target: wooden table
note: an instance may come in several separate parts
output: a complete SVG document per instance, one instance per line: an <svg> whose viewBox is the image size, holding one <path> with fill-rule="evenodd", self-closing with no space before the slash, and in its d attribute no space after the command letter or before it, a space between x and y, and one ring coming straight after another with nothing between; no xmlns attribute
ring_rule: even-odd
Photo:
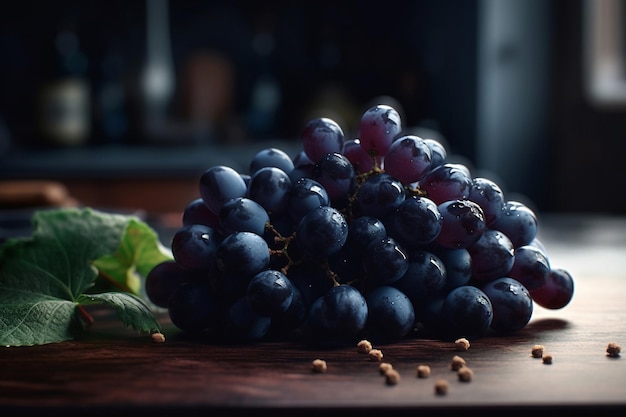
<svg viewBox="0 0 626 417"><path fill-rule="evenodd" d="M576 414L580 412L616 413L626 411L626 359L607 357L606 348L610 341L626 346L626 219L571 216L545 216L540 224L540 236L547 248L552 265L568 268L575 278L575 295L571 303L563 309L553 311L536 307L531 322L515 335L472 340L469 351L457 352L452 344L434 340L414 338L398 344L377 346L402 377L397 385L388 386L378 370L379 365L353 347L329 350L313 350L295 342L266 342L243 346L212 345L186 340L163 315L162 319L167 341L161 345L122 327L108 311L100 311L92 330L81 340L33 347L7 348L0 351L0 413L4 416L29 415L97 416L104 415L262 415L321 415L328 411L352 411L356 415L509 415L551 410ZM461 355L475 374L471 382L460 382L449 366L453 355ZM530 356L531 346L542 343L555 359L550 366ZM446 396L434 395L434 383L439 377L449 380L449 390ZM311 373L311 362L317 358L327 360L327 373ZM428 379L417 379L417 364L428 364L433 372Z"/></svg>

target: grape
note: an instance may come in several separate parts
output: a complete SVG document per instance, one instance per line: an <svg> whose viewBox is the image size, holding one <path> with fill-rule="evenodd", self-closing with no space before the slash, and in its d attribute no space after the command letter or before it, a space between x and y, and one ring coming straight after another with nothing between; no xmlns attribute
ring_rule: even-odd
<svg viewBox="0 0 626 417"><path fill-rule="evenodd" d="M296 181L289 196L287 213L293 221L297 223L310 211L316 208L330 205L330 198L324 187L317 181L310 178L303 177Z"/></svg>
<svg viewBox="0 0 626 417"><path fill-rule="evenodd" d="M268 213L260 204L255 201L245 197L240 197L232 199L225 203L219 213L219 223L221 230L224 235L228 235L238 231L246 231L261 235L265 233L266 223L270 221Z"/></svg>
<svg viewBox="0 0 626 417"><path fill-rule="evenodd" d="M365 327L368 316L368 307L365 299L359 290L350 285L342 284L331 288L327 293L314 301L309 310L308 323L317 342L336 344L353 343L354 339Z"/></svg>
<svg viewBox="0 0 626 417"><path fill-rule="evenodd" d="M367 293L366 299L368 315L365 329L369 339L375 343L384 343L395 342L406 336L413 328L415 321L415 313L413 305L407 296L395 287L382 285Z"/></svg>
<svg viewBox="0 0 626 417"><path fill-rule="evenodd" d="M574 279L565 269L551 269L544 245L537 238L538 218L529 207L515 200L506 200L499 185L487 177L472 177L469 166L450 160L444 143L402 131L400 114L390 105L378 104L362 113L355 138L346 140L340 125L330 118L311 119L301 132L301 148L292 159L281 148L262 148L252 157L246 174L222 165L211 166L199 176L199 196L183 207L182 224L170 242L173 259L154 267L145 278L145 295L156 306L168 309L172 323L186 333L206 333L220 340L243 342L291 337L319 346L344 346L366 336L379 343L393 343L409 336L414 329L442 339L507 334L520 330L531 320L533 304L552 309L565 307L573 297Z"/></svg>
<svg viewBox="0 0 626 417"><path fill-rule="evenodd" d="M472 187L468 199L477 203L480 205L485 215L485 219L487 226L491 226L503 213L505 208L505 203L503 194L501 189L496 183L489 179L480 177L472 179Z"/></svg>
<svg viewBox="0 0 626 417"><path fill-rule="evenodd" d="M266 242L262 237L255 233L242 231L233 233L224 238L217 248L216 255L216 259L219 270L240 277L250 277L267 268L270 260L269 248Z"/></svg>
<svg viewBox="0 0 626 417"><path fill-rule="evenodd" d="M542 250L532 245L524 245L514 250L514 261L508 275L522 283L527 288L532 291L542 286L546 283L547 277L550 272L550 265L549 260Z"/></svg>
<svg viewBox="0 0 626 417"><path fill-rule="evenodd" d="M289 308L293 298L293 288L291 283L287 277L279 271L269 269L260 272L254 276L247 286L246 293L246 298L252 310L256 313L263 316L270 316L284 312Z"/></svg>
<svg viewBox="0 0 626 417"><path fill-rule="evenodd" d="M280 149L276 148L268 148L260 151L254 156L250 164L249 171L250 176L254 175L259 169L267 167L276 167L288 174L294 169L294 163L287 153Z"/></svg>
<svg viewBox="0 0 626 417"><path fill-rule="evenodd" d="M495 330L501 333L510 333L522 329L530 320L533 310L533 301L527 289L518 281L509 277L502 277L489 282L482 287L482 291L489 297L493 310L493 318L490 326Z"/></svg>
<svg viewBox="0 0 626 417"><path fill-rule="evenodd" d="M464 285L456 288L447 294L442 310L447 328L442 329L448 336L453 338L462 337L473 338L482 336L490 327L493 319L493 308L490 300L486 294L479 288L469 285Z"/></svg>
<svg viewBox="0 0 626 417"><path fill-rule="evenodd" d="M434 241L439 245L448 248L466 248L478 240L486 229L483 212L479 205L469 200L450 200L438 205L438 209L442 216L443 220L441 230Z"/></svg>
<svg viewBox="0 0 626 417"><path fill-rule="evenodd" d="M195 224L201 224L215 228L219 225L218 220L218 215L210 210L201 198L197 198L188 203L188 204L184 209L182 217L182 222L183 226L187 226Z"/></svg>
<svg viewBox="0 0 626 417"><path fill-rule="evenodd" d="M507 201L502 214L490 227L501 231L507 235L513 244L515 248L530 244L537 235L538 225L537 218L534 212L528 207L522 203L517 201Z"/></svg>
<svg viewBox="0 0 626 417"><path fill-rule="evenodd" d="M384 168L386 172L399 180L402 184L407 185L419 181L430 168L432 155L429 146L420 138L413 135L408 135L399 138L392 142L385 155L384 162Z"/></svg>
<svg viewBox="0 0 626 417"><path fill-rule="evenodd" d="M307 255L313 258L325 258L341 249L347 240L348 230L348 225L346 220L338 210L329 206L322 206L310 211L304 216L299 223L297 228L296 235L298 241Z"/></svg>
<svg viewBox="0 0 626 417"><path fill-rule="evenodd" d="M326 190L331 201L335 205L341 205L346 203L349 195L352 193L356 184L356 177L353 166L345 156L339 153L329 153L320 159L315 167L313 178L319 182Z"/></svg>
<svg viewBox="0 0 626 417"><path fill-rule="evenodd" d="M363 252L372 241L387 238L387 232L383 223L377 218L370 216L362 216L355 219L353 219L349 226L349 231L346 246L352 248L356 254Z"/></svg>
<svg viewBox="0 0 626 417"><path fill-rule="evenodd" d="M542 307L549 309L560 309L567 305L572 299L574 291L574 282L572 276L567 270L561 268L551 269L547 276L545 283L535 289L530 291L531 296L536 303Z"/></svg>
<svg viewBox="0 0 626 417"><path fill-rule="evenodd" d="M290 177L281 169L274 167L264 167L255 172L250 181L248 188L248 197L260 204L271 216L275 214L283 214L286 210L292 185Z"/></svg>
<svg viewBox="0 0 626 417"><path fill-rule="evenodd" d="M388 105L380 104L368 109L361 117L358 127L358 135L361 145L370 156L384 156L394 139L401 133L402 127L400 115L394 108Z"/></svg>
<svg viewBox="0 0 626 417"><path fill-rule="evenodd" d="M467 249L463 248L454 249L446 248L434 248L433 253L442 261L445 266L446 274L446 281L443 290L446 293L457 287L468 284L470 282L472 275L472 259Z"/></svg>
<svg viewBox="0 0 626 417"><path fill-rule="evenodd" d="M218 246L221 242L221 237L214 228L200 224L192 224L180 228L176 231L172 239L171 248L173 256L176 261L183 269L190 270L209 270L213 268L215 264L215 257Z"/></svg>
<svg viewBox="0 0 626 417"><path fill-rule="evenodd" d="M446 163L435 168L425 175L419 182L419 186L426 194L426 196L438 204L451 200L459 200L468 199L472 188L472 179L466 166L459 164Z"/></svg>
<svg viewBox="0 0 626 417"><path fill-rule="evenodd" d="M506 235L497 230L487 229L477 241L467 247L468 252L472 258L472 278L481 282L486 282L501 277L506 276L512 268L515 259L513 245Z"/></svg>
<svg viewBox="0 0 626 417"><path fill-rule="evenodd" d="M444 146L438 140L427 138L422 139L430 149L431 153L431 161L430 168L431 170L439 166L444 164L447 158L447 152Z"/></svg>
<svg viewBox="0 0 626 417"><path fill-rule="evenodd" d="M376 159L369 155L360 144L360 139L355 139L344 142L343 155L349 160L353 167L356 174L364 174L370 172L374 168Z"/></svg>
<svg viewBox="0 0 626 417"><path fill-rule="evenodd" d="M437 256L430 252L422 250L414 250L409 253L408 267L402 278L390 284L399 289L410 298L414 305L418 305L440 292L445 286L447 277L446 266Z"/></svg>
<svg viewBox="0 0 626 417"><path fill-rule="evenodd" d="M316 163L322 159L326 155L330 153L341 153L343 149L344 135L343 131L339 125L333 120L328 118L316 118L307 123L302 133L301 137L303 150L310 160Z"/></svg>
<svg viewBox="0 0 626 417"><path fill-rule="evenodd" d="M247 192L247 186L244 180L240 174L232 168L225 166L215 166L208 169L201 175L200 180L199 190L201 197L206 205L213 213L218 214L224 203L230 199L245 196Z"/></svg>
<svg viewBox="0 0 626 417"><path fill-rule="evenodd" d="M378 173L368 178L359 188L356 195L356 200L353 209L359 216L370 216L380 218L384 218L398 208L405 199L406 193L402 183L394 177L385 173Z"/></svg>
<svg viewBox="0 0 626 417"><path fill-rule="evenodd" d="M219 323L219 328L222 336L232 340L251 341L261 340L268 332L271 325L271 318L257 314L250 306L245 296L242 296L232 303L222 314Z"/></svg>
<svg viewBox="0 0 626 417"><path fill-rule="evenodd" d="M431 200L425 197L413 196L407 198L398 206L391 222L391 230L390 234L396 239L405 247L410 249L428 244L434 241L441 231L443 223L443 218L436 204Z"/></svg>
<svg viewBox="0 0 626 417"><path fill-rule="evenodd" d="M402 277L406 272L409 266L408 258L404 249L391 237L375 240L368 245L365 252L363 260L365 273L365 279L369 282L380 285L393 283Z"/></svg>
<svg viewBox="0 0 626 417"><path fill-rule="evenodd" d="M209 330L215 327L215 319L218 308L218 304L215 298L211 293L208 283L186 282L178 286L170 298L168 304L168 314L173 324L180 329L191 334L198 333Z"/></svg>
<svg viewBox="0 0 626 417"><path fill-rule="evenodd" d="M145 288L146 294L149 300L158 307L167 308L171 296L178 286L185 282L195 280L200 281L199 277L203 277L208 281L208 277L204 274L193 273L183 269L176 261L170 260L158 264L153 267L146 276L145 281Z"/></svg>

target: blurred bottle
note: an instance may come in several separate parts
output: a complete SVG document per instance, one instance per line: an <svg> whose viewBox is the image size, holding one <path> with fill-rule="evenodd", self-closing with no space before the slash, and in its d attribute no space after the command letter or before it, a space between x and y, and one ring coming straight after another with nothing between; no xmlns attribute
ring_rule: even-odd
<svg viewBox="0 0 626 417"><path fill-rule="evenodd" d="M94 125L97 125L97 132L98 140L104 143L111 144L120 144L125 141L129 129L129 125L127 103L127 94L124 79L125 63L123 57L119 54L112 52L107 52L100 64L99 71L100 78L96 89L97 99L95 102Z"/></svg>
<svg viewBox="0 0 626 417"><path fill-rule="evenodd" d="M66 29L61 31L55 36L52 48L48 78L40 93L39 102L39 130L46 142L56 145L73 146L84 144L90 135L91 117L91 96L89 82L87 75L88 62L87 57L81 49L79 38L74 31Z"/></svg>

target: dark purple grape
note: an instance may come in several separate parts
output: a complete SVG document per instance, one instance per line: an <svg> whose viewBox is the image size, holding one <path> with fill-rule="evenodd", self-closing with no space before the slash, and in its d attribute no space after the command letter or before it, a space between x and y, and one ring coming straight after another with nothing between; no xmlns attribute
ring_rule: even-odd
<svg viewBox="0 0 626 417"><path fill-rule="evenodd" d="M352 221L349 225L349 231L346 246L350 247L356 255L362 257L365 250L370 243L375 240L380 240L387 237L387 232L383 223L377 218L370 216L362 216L354 219Z"/></svg>
<svg viewBox="0 0 626 417"><path fill-rule="evenodd" d="M350 195L353 192L356 185L356 175L353 167L349 160L343 155L339 153L330 153L323 156L316 165L313 178L321 184L325 189L330 199L334 206L340 206L346 203Z"/></svg>
<svg viewBox="0 0 626 417"><path fill-rule="evenodd" d="M403 201L398 207L392 217L390 235L400 242L403 246L409 249L428 244L434 241L441 231L443 223L443 218L436 204L431 200L425 197L411 196Z"/></svg>
<svg viewBox="0 0 626 417"><path fill-rule="evenodd" d="M245 197L240 197L228 201L223 206L219 213L219 223L221 232L225 235L240 231L246 231L255 233L262 236L265 232L266 225L270 219L268 213L260 204L253 200Z"/></svg>
<svg viewBox="0 0 626 417"><path fill-rule="evenodd" d="M409 252L408 267L403 276L398 280L390 284L399 289L410 298L414 305L418 305L442 291L446 283L447 277L446 267L442 260L432 253L428 251L420 250L414 250Z"/></svg>
<svg viewBox="0 0 626 417"><path fill-rule="evenodd" d="M349 285L343 284L331 288L327 293L313 302L309 311L308 323L313 333L313 342L323 344L354 344L355 338L365 327L368 316L368 307L365 299L359 290Z"/></svg>
<svg viewBox="0 0 626 417"><path fill-rule="evenodd" d="M468 199L475 202L480 205L485 215L485 219L487 226L491 226L502 214L505 208L505 202L502 190L495 182L489 179L481 177L477 177L472 180L472 187Z"/></svg>
<svg viewBox="0 0 626 417"><path fill-rule="evenodd" d="M200 180L199 189L201 197L207 206L213 213L218 214L221 208L225 202L233 198L242 197L246 195L247 189L246 183L240 174L232 168L225 166L215 166L208 169L201 175Z"/></svg>
<svg viewBox="0 0 626 417"><path fill-rule="evenodd" d="M168 312L171 322L178 328L187 333L194 334L210 330L214 328L216 324L216 319L219 309L218 303L210 290L208 283L187 282L179 285L170 298L168 305Z"/></svg>
<svg viewBox="0 0 626 417"><path fill-rule="evenodd" d="M401 133L402 127L400 116L396 109L388 105L380 104L367 109L361 117L358 128L358 137L363 148L370 156L384 156L396 136Z"/></svg>
<svg viewBox="0 0 626 417"><path fill-rule="evenodd" d="M470 285L454 288L447 296L442 307L442 312L445 318L446 328L442 330L451 338L465 337L470 339L479 337L485 334L490 327L493 319L493 308L489 297L480 289Z"/></svg>
<svg viewBox="0 0 626 417"><path fill-rule="evenodd" d="M185 270L174 260L169 260L155 265L146 276L145 281L145 291L148 298L155 305L162 308L167 308L171 296L178 286L184 282L191 281L190 276L190 272Z"/></svg>
<svg viewBox="0 0 626 417"><path fill-rule="evenodd" d="M218 217L216 213L212 212L204 202L202 198L197 198L188 203L188 204L184 209L182 216L182 225L186 226L194 224L200 224L216 228L218 225Z"/></svg>
<svg viewBox="0 0 626 417"><path fill-rule="evenodd" d="M249 283L246 290L246 298L252 310L256 313L263 316L272 316L286 311L289 307L293 298L293 287L290 281L284 274L277 270L267 269L256 274Z"/></svg>
<svg viewBox="0 0 626 417"><path fill-rule="evenodd" d="M330 255L340 250L346 242L348 233L348 226L347 222L341 213L335 208L328 206L323 206L312 210L303 217L297 227L296 234L296 238L298 242L307 255L313 258L326 258Z"/></svg>
<svg viewBox="0 0 626 417"><path fill-rule="evenodd" d="M315 163L319 162L326 154L333 153L342 153L343 149L344 134L340 126L334 120L327 118L316 118L307 123L301 135L302 147L309 159Z"/></svg>
<svg viewBox="0 0 626 417"><path fill-rule="evenodd" d="M328 193L321 183L311 178L301 178L294 183L291 193L289 196L287 213L293 221L297 223L310 211L316 208L330 205L330 199Z"/></svg>
<svg viewBox="0 0 626 417"><path fill-rule="evenodd" d="M538 227L538 222L535 213L527 206L520 202L514 201L507 201L502 214L490 227L501 231L507 235L513 244L515 248L530 244L537 235Z"/></svg>
<svg viewBox="0 0 626 417"><path fill-rule="evenodd" d="M443 144L439 141L434 139L428 138L423 138L424 141L431 150L431 163L430 168L431 170L445 163L447 158L447 152Z"/></svg>
<svg viewBox="0 0 626 417"><path fill-rule="evenodd" d="M368 339L374 343L389 343L396 342L408 335L413 328L415 323L415 313L413 305L407 296L395 287L389 286L379 286L368 292L365 298L367 304L368 314L365 329Z"/></svg>
<svg viewBox="0 0 626 417"><path fill-rule="evenodd" d="M242 231L228 235L219 245L216 252L216 259L219 270L236 277L250 277L267 268L269 264L270 258L269 248L266 242L262 237L255 233Z"/></svg>
<svg viewBox="0 0 626 417"><path fill-rule="evenodd" d="M485 282L502 277L507 276L513 265L514 261L514 249L512 244L508 237L498 230L486 229L477 241L468 246L467 249L472 259L472 278L480 282Z"/></svg>
<svg viewBox="0 0 626 417"><path fill-rule="evenodd" d="M373 170L375 166L375 159L366 152L360 144L360 139L354 139L344 142L343 155L350 161L353 166L354 170L357 175L367 173Z"/></svg>
<svg viewBox="0 0 626 417"><path fill-rule="evenodd" d="M358 189L353 207L354 212L359 216L370 216L382 219L386 217L396 210L405 199L406 193L402 183L394 177L385 173L378 173L373 175L363 182Z"/></svg>
<svg viewBox="0 0 626 417"><path fill-rule="evenodd" d="M286 212L289 197L292 186L291 178L281 169L274 167L264 167L255 172L251 179L248 189L248 197L261 205L268 213L271 217L277 214L282 214Z"/></svg>
<svg viewBox="0 0 626 417"><path fill-rule="evenodd" d="M472 275L472 259L467 249L463 248L456 249L444 248L434 248L433 253L444 263L446 271L446 282L443 291L446 293L457 287L468 284L470 282Z"/></svg>
<svg viewBox="0 0 626 417"><path fill-rule="evenodd" d="M267 148L258 152L253 158L250 164L249 171L250 177L260 169L266 167L275 167L280 169L286 173L289 174L294 167L294 163L287 153L280 149L276 148Z"/></svg>
<svg viewBox="0 0 626 417"><path fill-rule="evenodd" d="M466 248L478 240L487 228L484 219L484 215L479 205L469 200L451 200L438 205L438 209L442 216L443 220L442 227L440 232L434 242L446 248Z"/></svg>
<svg viewBox="0 0 626 417"><path fill-rule="evenodd" d="M257 314L250 306L245 295L243 295L232 303L229 307L222 311L219 324L219 337L225 338L229 340L240 341L257 341L263 338L268 332L271 325L271 319L270 317Z"/></svg>
<svg viewBox="0 0 626 417"><path fill-rule="evenodd" d="M391 237L372 241L367 247L363 259L363 265L365 272L365 279L370 283L381 285L391 284L401 278L406 272L409 266L408 257L405 250Z"/></svg>
<svg viewBox="0 0 626 417"><path fill-rule="evenodd" d="M573 297L574 291L574 282L572 276L567 270L560 268L555 268L550 271L544 284L537 288L529 292L536 303L542 307L549 309L559 309L564 307L570 302Z"/></svg>
<svg viewBox="0 0 626 417"><path fill-rule="evenodd" d="M509 333L517 331L523 328L530 320L533 310L533 301L527 289L521 283L514 279L509 277L502 277L487 283L481 288L490 300L493 311L493 318L490 327L500 333Z"/></svg>
<svg viewBox="0 0 626 417"><path fill-rule="evenodd" d="M525 245L515 249L514 254L514 261L508 275L522 283L528 289L532 291L544 285L551 270L549 260L543 251L535 246L529 245Z"/></svg>
<svg viewBox="0 0 626 417"><path fill-rule="evenodd" d="M432 170L423 177L419 182L419 188L426 192L426 196L438 204L451 200L460 200L467 199L470 194L472 186L472 179L468 169L465 165L457 164L447 163Z"/></svg>
<svg viewBox="0 0 626 417"><path fill-rule="evenodd" d="M175 260L183 269L190 270L211 270L215 265L217 248L221 241L221 235L214 229L208 226L197 224L193 224L188 226L183 226L176 231L172 239L171 246L172 253Z"/></svg>
<svg viewBox="0 0 626 417"><path fill-rule="evenodd" d="M419 181L430 169L432 156L431 151L427 144L420 138L414 135L408 135L399 138L392 142L384 157L384 168L385 172L397 178L404 186Z"/></svg>

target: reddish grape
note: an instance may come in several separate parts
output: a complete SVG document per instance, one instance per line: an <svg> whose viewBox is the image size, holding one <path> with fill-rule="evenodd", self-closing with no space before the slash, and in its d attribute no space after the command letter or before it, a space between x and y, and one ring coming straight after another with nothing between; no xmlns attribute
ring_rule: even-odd
<svg viewBox="0 0 626 417"><path fill-rule="evenodd" d="M362 116L360 120L358 129L361 145L371 156L384 156L392 142L401 131L402 127L399 113L394 108L388 105L380 104L369 108Z"/></svg>
<svg viewBox="0 0 626 417"><path fill-rule="evenodd" d="M542 286L530 291L531 296L536 303L541 306L548 309L560 309L567 305L572 299L574 291L574 282L570 273L563 269L557 268L551 270L548 274L545 282Z"/></svg>
<svg viewBox="0 0 626 417"><path fill-rule="evenodd" d="M384 171L401 181L403 185L407 185L419 181L430 168L432 155L429 146L420 138L413 135L408 135L399 138L392 143L387 151L384 160Z"/></svg>

